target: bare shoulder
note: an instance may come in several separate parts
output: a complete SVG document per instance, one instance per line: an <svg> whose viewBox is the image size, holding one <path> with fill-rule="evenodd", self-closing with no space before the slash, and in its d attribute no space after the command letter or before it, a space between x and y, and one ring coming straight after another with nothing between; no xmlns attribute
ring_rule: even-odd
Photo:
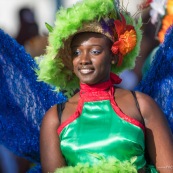
<svg viewBox="0 0 173 173"><path fill-rule="evenodd" d="M68 100L65 104L64 110L63 110L61 118L61 123L59 120L57 105L57 104L53 106L48 110L44 116L42 121L42 125L41 126L49 127L49 126L53 127L51 126L56 126L58 128L60 125L62 123L68 119L75 111L77 107L79 96L79 94L75 94L73 97Z"/></svg>
<svg viewBox="0 0 173 173"><path fill-rule="evenodd" d="M135 91L136 97L138 102L140 102L140 106L142 103L142 105L144 104L146 106L150 104L150 103L155 104L155 102L150 96L138 91ZM131 91L119 88L117 88L115 93L115 97L117 98L126 99L124 100L129 100L131 102L134 97L132 97L132 93Z"/></svg>
<svg viewBox="0 0 173 173"><path fill-rule="evenodd" d="M115 94L115 100L123 112L133 118L141 122L145 122L145 124L149 122L148 121L149 119L153 119L157 117L161 117L159 118L163 120L164 116L162 111L154 100L148 95L138 91L135 91L136 96L136 100L133 95L131 91L122 89L121 88L117 88ZM139 107L137 105L138 103ZM137 100L137 104L136 102ZM142 115L142 119L141 117Z"/></svg>
<svg viewBox="0 0 173 173"><path fill-rule="evenodd" d="M69 102L66 102L64 110L63 110L61 119L61 123L65 122L71 115L73 115L77 108L79 99L79 93L76 94L67 101Z"/></svg>
<svg viewBox="0 0 173 173"><path fill-rule="evenodd" d="M45 114L42 121L42 126L46 124L47 126L51 125L58 126L59 124L58 113L57 109L57 105L55 105L51 107Z"/></svg>
<svg viewBox="0 0 173 173"><path fill-rule="evenodd" d="M148 119L154 117L152 118L156 118L156 116L163 116L163 112L162 111L156 102L148 95L141 92L136 91L136 94L139 105L144 119Z"/></svg>
<svg viewBox="0 0 173 173"><path fill-rule="evenodd" d="M121 111L130 117L135 119L143 124L144 124L143 118L140 113L140 111L136 104L136 101L131 91L119 88L116 88L115 93L115 101L120 109L121 109Z"/></svg>
<svg viewBox="0 0 173 173"><path fill-rule="evenodd" d="M163 112L159 106L151 97L146 94L140 92L136 92L137 97L140 107L142 115L144 120L147 133L148 133L149 135L151 130L154 135L156 134L160 135L166 133L166 134L171 136L170 133L171 135L170 129L168 123L168 119L167 121L166 117Z"/></svg>
<svg viewBox="0 0 173 173"><path fill-rule="evenodd" d="M152 99L154 98L152 98L148 95L144 93L137 91L135 91L137 98L140 103L141 104L145 106L151 106L151 104L154 105L152 104L156 105L156 102Z"/></svg>

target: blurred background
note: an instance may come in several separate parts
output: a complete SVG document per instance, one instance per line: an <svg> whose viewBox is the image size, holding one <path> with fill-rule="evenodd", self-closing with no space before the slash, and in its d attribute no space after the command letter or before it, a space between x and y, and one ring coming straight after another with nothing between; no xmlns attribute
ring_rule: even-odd
<svg viewBox="0 0 173 173"><path fill-rule="evenodd" d="M0 2L0 27L7 32L12 36L15 36L18 32L20 25L19 17L19 13L20 9L27 7L32 10L35 14L35 19L39 26L39 31L41 34L45 32L47 32L47 30L45 27L45 22L51 24L52 26L55 18L55 13L57 9L61 6L65 7L69 7L73 5L75 3L81 0L3 0L1 1ZM120 2L129 12L130 10L132 14L135 14L137 10L137 5L133 5L135 4L139 4L144 0L133 0L133 3L130 3L129 0L120 0Z"/></svg>
<svg viewBox="0 0 173 173"><path fill-rule="evenodd" d="M0 27L6 31L12 36L15 36L18 32L20 25L19 16L19 12L21 8L27 7L31 9L35 14L35 19L39 26L39 32L41 33L46 32L45 23L46 22L50 23L51 24L53 23L55 14L58 4L59 3L55 0L3 0L1 1L0 2L0 17L1 15L0 22Z"/></svg>

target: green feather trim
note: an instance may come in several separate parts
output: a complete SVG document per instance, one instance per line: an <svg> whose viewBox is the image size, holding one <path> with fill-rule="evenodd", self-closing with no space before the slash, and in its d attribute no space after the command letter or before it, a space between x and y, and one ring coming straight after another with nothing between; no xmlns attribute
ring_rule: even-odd
<svg viewBox="0 0 173 173"><path fill-rule="evenodd" d="M96 164L92 166L91 167L88 163L82 164L80 163L73 167L71 166L60 168L59 168L54 172L57 173L137 173L137 169L135 167L132 162L128 162L128 161L121 162L118 160L112 157L111 156L108 160L104 159L102 159Z"/></svg>
<svg viewBox="0 0 173 173"><path fill-rule="evenodd" d="M38 77L38 81L43 81L51 85L55 86L57 91L63 90L69 98L78 87L79 89L79 80L72 71L65 67L62 61L61 57L56 57L60 49L65 46L63 41L65 40L75 33L76 33L79 28L81 28L83 23L92 21L96 19L100 19L105 16L110 15L110 13L115 15L115 20L117 17L117 13L116 15L117 10L113 0L84 0L81 2L76 3L73 7L66 9L62 8L58 11L56 15L56 19L54 28L48 27L51 32L49 33L49 37L48 41L49 43L46 49L46 54L42 56L45 57L39 62L39 66L36 70ZM128 19L127 23L131 23L135 25L135 30L136 28L138 42L134 50L133 50L127 55L124 58L123 64L119 67L112 66L112 72L118 73L127 68L133 68L135 64L135 60L139 52L140 43L141 39L141 34L140 29L141 25L140 21L136 24L132 18L125 15L126 19Z"/></svg>
<svg viewBox="0 0 173 173"><path fill-rule="evenodd" d="M51 32L53 31L53 27L47 23L45 23L46 27L50 33Z"/></svg>

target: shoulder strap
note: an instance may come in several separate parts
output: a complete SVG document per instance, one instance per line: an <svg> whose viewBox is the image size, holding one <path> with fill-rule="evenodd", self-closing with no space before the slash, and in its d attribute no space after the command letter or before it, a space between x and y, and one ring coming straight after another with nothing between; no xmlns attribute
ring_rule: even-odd
<svg viewBox="0 0 173 173"><path fill-rule="evenodd" d="M66 102L59 104L57 104L57 107L58 117L60 124L61 122L62 112L63 112L65 105Z"/></svg>
<svg viewBox="0 0 173 173"><path fill-rule="evenodd" d="M135 91L131 91L132 94L134 98L136 105L137 108L142 118L142 115L138 101L136 96L136 92Z"/></svg>

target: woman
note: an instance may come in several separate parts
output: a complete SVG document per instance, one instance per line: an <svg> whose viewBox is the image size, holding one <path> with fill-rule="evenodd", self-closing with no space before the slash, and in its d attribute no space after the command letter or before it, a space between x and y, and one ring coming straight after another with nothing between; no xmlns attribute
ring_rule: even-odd
<svg viewBox="0 0 173 173"><path fill-rule="evenodd" d="M52 172L59 168L67 166L74 166L87 163L92 167L100 162L100 157L105 159L114 158L123 163L127 161L131 162L135 167L138 172L172 172L173 168L173 140L172 135L162 112L153 100L148 96L139 92L133 92L113 86L122 80L112 72L119 72L127 68L133 68L136 57L139 51L139 47L141 38L140 33L140 24L135 22L129 15L124 12L119 13L118 4L114 4L112 0L85 0L66 10L62 9L57 15L57 20L54 29L50 28L49 45L47 49L47 53L44 58L39 64L40 70L38 71L39 79L56 86L57 90L64 89L68 96L76 91L77 93L71 97L66 103L59 106L56 105L49 109L43 119L40 134L41 163L43 172ZM78 84L80 84L80 91L77 92ZM154 165L156 169L150 165Z"/></svg>

